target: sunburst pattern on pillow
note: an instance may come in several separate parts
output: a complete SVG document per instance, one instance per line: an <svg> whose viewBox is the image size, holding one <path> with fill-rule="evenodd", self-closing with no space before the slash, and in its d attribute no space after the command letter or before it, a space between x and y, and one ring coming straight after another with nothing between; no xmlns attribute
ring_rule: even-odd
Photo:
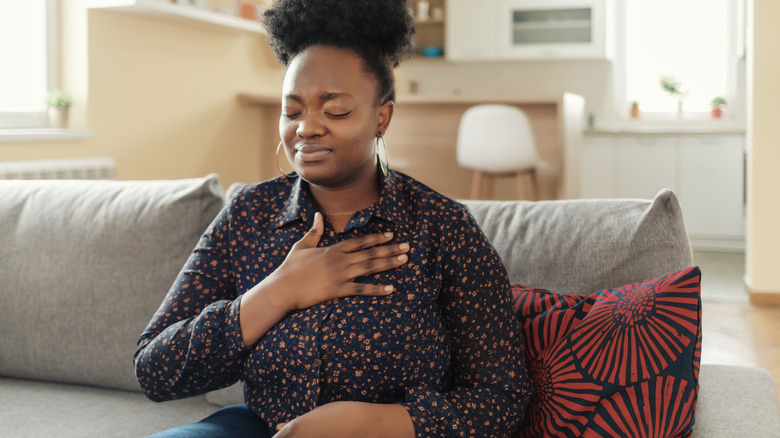
<svg viewBox="0 0 780 438"><path fill-rule="evenodd" d="M615 437L632 436L663 437L689 437L693 428L701 350L700 270L696 266L683 271L660 278L604 290L588 295L561 295L546 290L513 285L515 309L523 330L528 368L535 387L535 393L518 436L525 437Z"/></svg>

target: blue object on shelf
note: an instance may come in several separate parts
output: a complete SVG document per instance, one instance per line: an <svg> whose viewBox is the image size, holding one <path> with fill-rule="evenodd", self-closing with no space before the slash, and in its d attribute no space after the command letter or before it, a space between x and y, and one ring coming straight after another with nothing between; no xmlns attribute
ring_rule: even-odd
<svg viewBox="0 0 780 438"><path fill-rule="evenodd" d="M426 46L421 49L421 55L424 57L439 57L443 56L443 48L438 46Z"/></svg>

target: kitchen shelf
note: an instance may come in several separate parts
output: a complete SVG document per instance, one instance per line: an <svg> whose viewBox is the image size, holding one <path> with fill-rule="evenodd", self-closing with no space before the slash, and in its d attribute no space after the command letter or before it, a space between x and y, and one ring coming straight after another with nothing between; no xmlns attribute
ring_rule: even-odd
<svg viewBox="0 0 780 438"><path fill-rule="evenodd" d="M91 0L87 2L87 8L112 10L149 15L219 26L262 34L268 34L260 22L223 14L194 6L175 4L161 0Z"/></svg>
<svg viewBox="0 0 780 438"><path fill-rule="evenodd" d="M514 23L513 27L517 30L532 30L545 29L543 30L558 29L583 28L591 29L593 23L589 20L572 20L570 21L559 21L537 22Z"/></svg>
<svg viewBox="0 0 780 438"><path fill-rule="evenodd" d="M444 23L444 19L435 19L421 20L415 19L414 21L414 25L416 26L433 25L443 25Z"/></svg>

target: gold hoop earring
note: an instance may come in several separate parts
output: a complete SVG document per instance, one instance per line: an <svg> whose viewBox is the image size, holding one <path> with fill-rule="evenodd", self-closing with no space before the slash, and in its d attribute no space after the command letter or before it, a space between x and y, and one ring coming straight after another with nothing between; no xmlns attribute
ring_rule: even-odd
<svg viewBox="0 0 780 438"><path fill-rule="evenodd" d="M382 172L385 177L388 175L388 155L386 143L382 134L377 132L376 145L375 149L378 163ZM382 153L380 153L380 148L379 146L381 140L384 157L384 162L382 159Z"/></svg>
<svg viewBox="0 0 780 438"><path fill-rule="evenodd" d="M281 168L279 161L279 152L283 143L284 142L280 141L277 147L276 152L276 161L277 167L282 176L284 176L288 178L294 176L295 172L294 171L289 174L286 174Z"/></svg>

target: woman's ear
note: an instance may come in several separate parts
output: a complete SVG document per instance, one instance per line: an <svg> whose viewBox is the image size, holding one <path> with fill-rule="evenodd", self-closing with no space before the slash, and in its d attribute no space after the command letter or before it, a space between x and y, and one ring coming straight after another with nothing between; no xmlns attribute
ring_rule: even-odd
<svg viewBox="0 0 780 438"><path fill-rule="evenodd" d="M379 108L377 122L377 132L384 134L387 130L390 124L393 115L394 109L394 102L391 100L389 100L383 104Z"/></svg>

